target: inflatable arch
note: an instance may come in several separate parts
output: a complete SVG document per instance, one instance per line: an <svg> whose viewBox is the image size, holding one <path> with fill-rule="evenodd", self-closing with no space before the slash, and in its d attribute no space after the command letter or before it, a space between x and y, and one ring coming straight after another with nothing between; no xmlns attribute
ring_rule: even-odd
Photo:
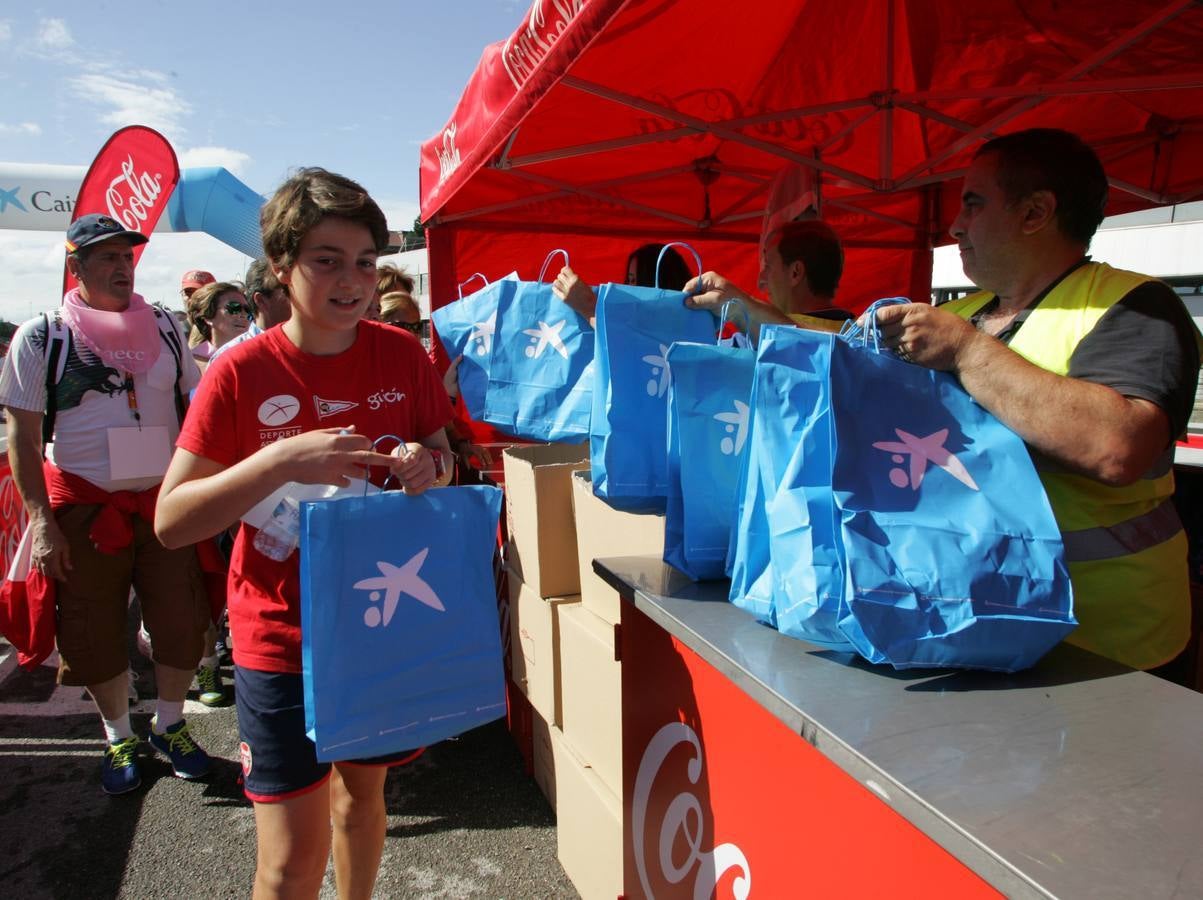
<svg viewBox="0 0 1203 900"><path fill-rule="evenodd" d="M155 232L203 232L252 258L263 255L259 227L259 210L266 200L222 167L199 167L181 170L180 180L155 228ZM85 166L0 163L0 229L53 231L63 233L70 223L78 190L87 170Z"/></svg>

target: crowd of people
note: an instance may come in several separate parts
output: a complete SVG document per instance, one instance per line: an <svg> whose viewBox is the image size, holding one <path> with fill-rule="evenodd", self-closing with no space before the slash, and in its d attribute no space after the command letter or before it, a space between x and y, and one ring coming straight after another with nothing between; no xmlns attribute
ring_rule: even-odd
<svg viewBox="0 0 1203 900"><path fill-rule="evenodd" d="M455 412L455 359L441 375L430 357L428 329L406 273L377 261L389 239L384 214L358 183L321 169L304 169L280 187L261 212L264 252L238 284L195 269L181 280L188 328L134 293L134 247L147 239L104 215L82 216L67 231L68 266L79 283L57 311L22 324L0 374L0 403L8 413L10 461L33 530L33 564L57 586L59 681L88 689L106 737L100 781L110 795L139 788L138 747L128 712L126 625L131 586L137 592L159 693L147 741L183 779L202 778L212 762L187 729L182 704L195 677L204 703L224 702L216 628L221 608L228 610L245 791L254 804L259 839L255 896L316 895L332 851L340 896L370 896L384 843L386 768L413 756L319 764L304 725L297 553L276 560L255 549L255 529L238 523L251 507L290 481L344 486L371 465L413 494L450 483L456 470L490 462ZM973 397L1026 440L1062 529L1081 622L1070 641L1140 669L1171 666L1190 636L1185 537L1171 505L1173 440L1185 431L1197 384L1200 337L1177 295L1158 281L1091 261L1087 252L1107 199L1107 180L1096 154L1071 133L1040 128L991 140L979 149L965 177L960 210L950 230L979 293L938 309L925 303L891 306L876 313L886 342L914 364L952 372ZM628 261L627 282L683 288L689 306L717 311L731 298L745 304L753 338L761 325L852 318L838 294L845 256L833 227L814 218L781 224L764 241L759 299L714 271L692 277L678 255L654 269L661 247L639 248ZM595 314L596 293L567 265L555 279L554 293L585 317ZM401 434L405 443L390 454L374 448L372 435ZM405 403L361 403L383 387L393 388Z"/></svg>

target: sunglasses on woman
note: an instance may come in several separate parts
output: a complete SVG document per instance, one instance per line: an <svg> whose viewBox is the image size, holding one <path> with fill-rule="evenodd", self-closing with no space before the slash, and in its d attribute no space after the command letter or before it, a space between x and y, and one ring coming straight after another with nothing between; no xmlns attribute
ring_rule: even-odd
<svg viewBox="0 0 1203 900"><path fill-rule="evenodd" d="M415 335L421 337L424 330L424 322L420 320L416 322L406 322L393 320L388 322L387 324L406 330Z"/></svg>
<svg viewBox="0 0 1203 900"><path fill-rule="evenodd" d="M238 301L229 301L224 304L224 311L229 315L235 315L244 314L249 317L251 313L249 306L242 302Z"/></svg>

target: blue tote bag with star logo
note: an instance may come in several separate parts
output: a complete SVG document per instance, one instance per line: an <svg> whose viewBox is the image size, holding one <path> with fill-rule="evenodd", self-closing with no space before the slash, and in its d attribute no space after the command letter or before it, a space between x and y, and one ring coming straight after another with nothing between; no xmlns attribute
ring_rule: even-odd
<svg viewBox="0 0 1203 900"><path fill-rule="evenodd" d="M1077 626L1061 534L1025 443L963 390L955 376L906 362L880 345L873 306L867 314L870 326L864 334L850 333L833 346L830 379L834 447L832 481L847 564L840 628L860 653L870 660L898 667L948 666L1014 671L1030 667Z"/></svg>
<svg viewBox="0 0 1203 900"><path fill-rule="evenodd" d="M533 441L580 443L588 439L591 414L594 349L594 330L587 320L553 294L551 285L542 281L551 259L565 251L559 250L549 255L536 282L516 282L499 303L482 420L509 434Z"/></svg>
<svg viewBox="0 0 1203 900"><path fill-rule="evenodd" d="M780 588L804 599L807 591L816 591L825 614L838 599L837 626L841 635L867 660L899 667L952 667L1015 671L1030 667L1077 626L1060 532L1023 440L972 399L953 376L903 361L880 344L872 306L866 314L871 325L863 332L854 326L837 338L800 332L797 364L811 387L794 398L807 411L795 450L769 512L773 563L781 573ZM805 581L787 559L804 566L807 545L826 562L817 584ZM783 595L773 597L780 621Z"/></svg>
<svg viewBox="0 0 1203 900"><path fill-rule="evenodd" d="M500 307L508 300L518 283L517 273L510 274L478 290L432 312L431 321L451 360L463 356L457 371L460 393L469 414L474 420L481 421L484 413Z"/></svg>
<svg viewBox="0 0 1203 900"><path fill-rule="evenodd" d="M736 522L739 476L750 427L750 400L756 353L749 347L677 342L668 349L667 360L671 377L667 409L667 485L664 560L694 580L723 579L732 530Z"/></svg>
<svg viewBox="0 0 1203 900"><path fill-rule="evenodd" d="M730 600L790 636L844 652L852 648L838 625L844 580L843 544L839 533L831 481L833 447L831 443L830 362L836 335L780 325L766 325L761 328L752 401L754 425L747 464L741 476L740 527L733 539Z"/></svg>
<svg viewBox="0 0 1203 900"><path fill-rule="evenodd" d="M590 439L591 478L594 494L616 508L629 511L664 512L668 494L667 437L668 349L675 342L714 343L717 323L711 312L685 307L685 292L612 283L600 286L595 320L596 348Z"/></svg>
<svg viewBox="0 0 1203 900"><path fill-rule="evenodd" d="M435 743L501 717L506 710L501 638L492 563L502 499L501 489L487 486L432 488L415 497L397 491L302 503L300 555L302 651L306 725L320 761L327 762L387 755Z"/></svg>

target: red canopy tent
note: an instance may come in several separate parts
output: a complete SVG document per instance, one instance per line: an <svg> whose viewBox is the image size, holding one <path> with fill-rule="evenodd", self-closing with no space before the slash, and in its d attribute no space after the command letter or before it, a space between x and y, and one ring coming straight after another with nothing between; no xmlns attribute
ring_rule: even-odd
<svg viewBox="0 0 1203 900"><path fill-rule="evenodd" d="M537 0L511 38L488 47L445 129L421 148L421 214L428 227L433 301L436 307L456 298L456 284L478 270L492 279L514 269L532 280L549 249L565 247L577 272L592 283L622 279L628 252L646 241L688 240L700 251L704 264L749 287L756 283L758 236L770 184L782 167L796 164L815 173L819 206L849 248L839 302L856 310L880 295L928 296L932 246L944 242L958 203L959 178L976 146L994 134L1040 125L1068 128L1084 136L1101 154L1113 186L1111 214L1203 196L1203 5L1193 0L1029 0L748 0Z"/></svg>

